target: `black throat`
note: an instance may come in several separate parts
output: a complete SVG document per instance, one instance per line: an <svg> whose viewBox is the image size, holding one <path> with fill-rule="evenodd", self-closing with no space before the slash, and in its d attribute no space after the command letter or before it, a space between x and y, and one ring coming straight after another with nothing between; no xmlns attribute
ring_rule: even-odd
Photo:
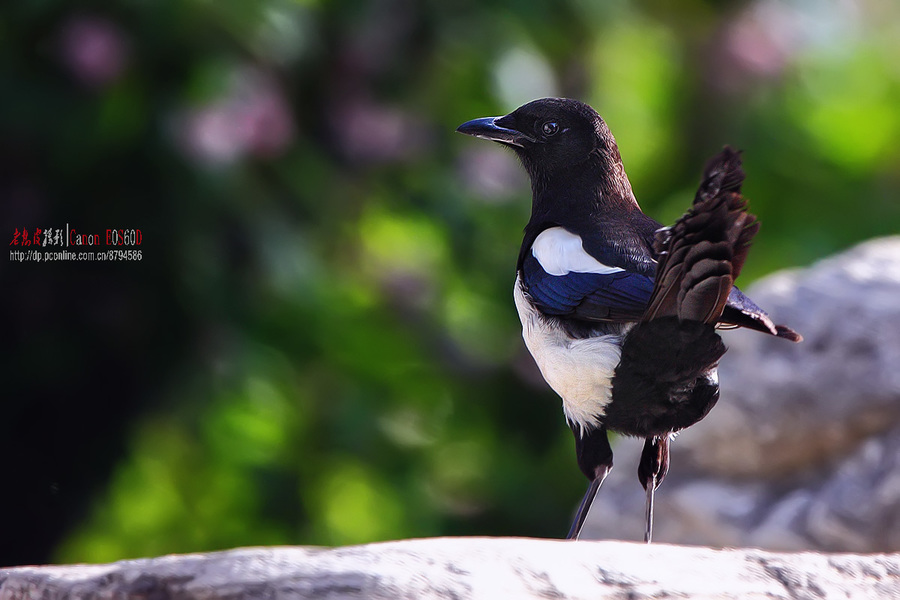
<svg viewBox="0 0 900 600"><path fill-rule="evenodd" d="M618 151L614 144L611 149L594 149L582 163L568 165L549 172L523 154L522 162L531 179L533 197L532 218L551 216L567 217L578 219L599 211L610 210L623 211L640 210L635 198Z"/></svg>

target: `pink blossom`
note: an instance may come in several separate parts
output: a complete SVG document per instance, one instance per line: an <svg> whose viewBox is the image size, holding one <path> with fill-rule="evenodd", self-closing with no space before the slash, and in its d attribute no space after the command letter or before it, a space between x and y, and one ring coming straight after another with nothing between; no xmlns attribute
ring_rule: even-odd
<svg viewBox="0 0 900 600"><path fill-rule="evenodd" d="M93 16L74 16L62 26L59 45L60 59L74 77L83 85L96 88L103 87L115 81L123 73L128 61L128 41L120 27L112 21L105 18Z"/></svg>

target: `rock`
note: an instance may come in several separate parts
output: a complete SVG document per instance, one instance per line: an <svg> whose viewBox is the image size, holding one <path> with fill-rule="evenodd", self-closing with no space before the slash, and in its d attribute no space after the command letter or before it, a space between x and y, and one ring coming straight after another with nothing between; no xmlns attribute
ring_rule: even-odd
<svg viewBox="0 0 900 600"><path fill-rule="evenodd" d="M570 542L555 540L479 538L440 538L403 541L333 549L306 547L249 548L221 552L125 561L106 565L24 567L0 570L0 600L77 598L81 599L128 598L179 600L260 599L387 599L542 598L568 599L677 597L684 598L900 598L900 555L871 555L774 554L757 550L732 550L611 542Z"/></svg>
<svg viewBox="0 0 900 600"><path fill-rule="evenodd" d="M746 331L733 331L722 334L729 348L720 368L721 400L706 419L680 434L673 444L670 475L658 492L655 539L668 542L719 545L753 545L771 549L873 552L900 550L900 335L900 236L870 241L806 269L779 273L759 282L747 292L780 323L788 324L805 335L800 345ZM584 533L591 538L641 539L643 529L643 493L635 474L640 444L627 439L615 446L616 467L601 491Z"/></svg>

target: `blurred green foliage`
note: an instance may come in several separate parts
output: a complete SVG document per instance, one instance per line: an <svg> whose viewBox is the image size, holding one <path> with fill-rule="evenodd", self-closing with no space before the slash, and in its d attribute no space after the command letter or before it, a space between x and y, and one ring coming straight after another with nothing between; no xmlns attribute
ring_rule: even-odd
<svg viewBox="0 0 900 600"><path fill-rule="evenodd" d="M154 356L178 355L142 382L141 407L118 433L126 440L51 556L56 560L86 562L259 544L350 544L397 538L459 534L561 536L583 486L557 398L543 385L522 344L511 296L514 262L530 206L527 183L508 152L452 133L464 119L505 113L538 95L568 95L590 102L612 126L643 210L667 224L686 209L705 159L727 143L745 150L746 196L764 225L742 276L743 284L774 269L807 264L867 237L897 232L900 221L900 5L891 0L715 2L711 1L415 2L408 0L113 1L82 4L20 1L7 2L0 26L0 108L6 133L40 159L19 175L38 191L27 202L10 197L8 230L37 216L59 223L97 215L144 231L145 264L102 267L140 274L133 285L151 288L181 316L168 343L151 349ZM64 369L61 358L42 368L53 377Z"/></svg>

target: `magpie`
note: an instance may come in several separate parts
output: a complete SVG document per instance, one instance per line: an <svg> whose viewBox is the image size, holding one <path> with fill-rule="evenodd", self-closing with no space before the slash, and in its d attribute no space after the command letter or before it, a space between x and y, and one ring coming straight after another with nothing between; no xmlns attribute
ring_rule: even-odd
<svg viewBox="0 0 900 600"><path fill-rule="evenodd" d="M803 338L787 326L774 324L768 315L734 285L760 223L748 211L740 192L744 176L739 153L727 146L707 163L692 207L668 229L642 212L635 198L614 138L604 120L590 106L574 99L546 98L529 102L506 116L474 119L457 127L461 133L497 142L514 150L531 179L532 210L518 257L514 294L525 343L548 384L562 399L565 418L574 435L578 466L590 482L567 537L577 540L594 499L614 462L607 431L646 439L638 467L638 479L647 493L645 541L652 539L653 494L668 472L669 444L675 433L703 419L719 398L717 363L726 350L716 328L743 327L797 342Z"/></svg>

